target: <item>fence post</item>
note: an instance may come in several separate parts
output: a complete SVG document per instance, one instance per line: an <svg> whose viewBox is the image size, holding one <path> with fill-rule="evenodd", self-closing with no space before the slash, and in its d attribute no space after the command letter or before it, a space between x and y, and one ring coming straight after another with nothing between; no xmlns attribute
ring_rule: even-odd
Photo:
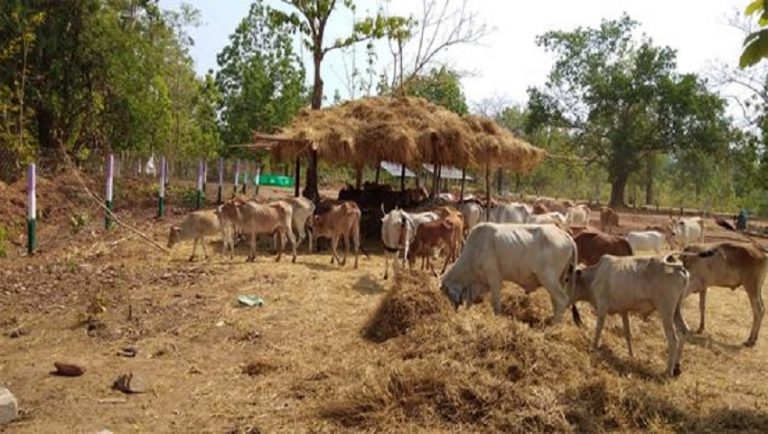
<svg viewBox="0 0 768 434"><path fill-rule="evenodd" d="M207 185L207 168L208 170L207 160L203 160L203 177L202 188L203 196L204 196L206 191Z"/></svg>
<svg viewBox="0 0 768 434"><path fill-rule="evenodd" d="M203 178L204 174L204 163L201 158L198 163L197 189L196 200L196 208L199 209L202 207L203 197L203 191L202 191L204 184Z"/></svg>
<svg viewBox="0 0 768 434"><path fill-rule="evenodd" d="M218 172L218 179L217 200L217 204L222 204L222 194L224 174L224 159L219 157Z"/></svg>
<svg viewBox="0 0 768 434"><path fill-rule="evenodd" d="M235 163L235 174L234 185L233 194L237 194L238 187L239 183L240 171L240 161L238 158Z"/></svg>
<svg viewBox="0 0 768 434"><path fill-rule="evenodd" d="M244 180L243 181L241 193L245 196L247 191L248 177L248 161L244 162L243 175Z"/></svg>
<svg viewBox="0 0 768 434"><path fill-rule="evenodd" d="M34 162L28 165L27 183L28 203L27 234L28 235L27 244L28 255L32 255L34 253L36 246L36 166Z"/></svg>
<svg viewBox="0 0 768 434"><path fill-rule="evenodd" d="M255 192L254 193L255 197L259 192L259 185L261 168L260 164L256 166L256 169L254 177Z"/></svg>
<svg viewBox="0 0 768 434"><path fill-rule="evenodd" d="M112 222L111 213L113 209L113 190L114 158L113 154L109 154L107 158L106 185L105 203L107 210L105 218L105 229L110 230L112 226Z"/></svg>
<svg viewBox="0 0 768 434"><path fill-rule="evenodd" d="M159 192L158 195L158 218L162 218L164 215L165 204L164 199L165 192L166 174L166 169L167 169L165 156L162 156L160 162Z"/></svg>

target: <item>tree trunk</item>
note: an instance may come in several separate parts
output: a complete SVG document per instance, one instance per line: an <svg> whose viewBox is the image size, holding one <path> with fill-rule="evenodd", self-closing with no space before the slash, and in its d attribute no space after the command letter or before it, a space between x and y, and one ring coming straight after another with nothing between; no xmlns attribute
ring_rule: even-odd
<svg viewBox="0 0 768 434"><path fill-rule="evenodd" d="M356 179L355 183L357 191L362 189L363 173L363 168L361 167L357 167L356 170Z"/></svg>
<svg viewBox="0 0 768 434"><path fill-rule="evenodd" d="M295 163L295 184L294 193L295 197L299 197L301 189L300 190L301 178L301 162L300 157L297 157Z"/></svg>
<svg viewBox="0 0 768 434"><path fill-rule="evenodd" d="M375 175L375 184L377 185L379 184L380 174L380 162L378 166L377 164Z"/></svg>
<svg viewBox="0 0 768 434"><path fill-rule="evenodd" d="M322 45L322 32L314 41L314 51L313 55L314 65L314 77L311 101L311 109L320 109L322 105L323 87L323 82L321 78L321 63L323 58ZM308 164L306 178L306 186L304 192L304 196L310 199L314 202L317 202L319 198L318 181L318 155L317 150L311 149L309 152Z"/></svg>
<svg viewBox="0 0 768 434"><path fill-rule="evenodd" d="M460 194L459 203L463 203L465 187L466 173L466 168L462 168L462 174L460 190Z"/></svg>
<svg viewBox="0 0 768 434"><path fill-rule="evenodd" d="M499 167L497 171L497 192L501 192L503 189L503 171L501 167Z"/></svg>
<svg viewBox="0 0 768 434"><path fill-rule="evenodd" d="M645 205L652 205L653 201L653 179L654 169L655 163L653 154L647 157L646 165L645 194Z"/></svg>
<svg viewBox="0 0 768 434"><path fill-rule="evenodd" d="M628 174L624 173L615 176L612 181L611 192L609 206L615 208L625 208L626 206L624 201L625 191L628 179Z"/></svg>

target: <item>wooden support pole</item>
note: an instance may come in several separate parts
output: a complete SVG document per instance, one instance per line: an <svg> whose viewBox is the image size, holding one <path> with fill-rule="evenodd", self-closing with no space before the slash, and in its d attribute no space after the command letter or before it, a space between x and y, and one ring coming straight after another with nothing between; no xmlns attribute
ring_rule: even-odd
<svg viewBox="0 0 768 434"><path fill-rule="evenodd" d="M462 168L462 174L460 190L460 194L459 203L463 203L464 197L465 188L466 172L466 167Z"/></svg>
<svg viewBox="0 0 768 434"><path fill-rule="evenodd" d="M400 183L401 185L401 192L405 193L405 180L406 168L405 164L402 164L401 169Z"/></svg>
<svg viewBox="0 0 768 434"><path fill-rule="evenodd" d="M380 168L381 163L379 162L376 168L375 177L375 184L378 185L379 183L380 176L380 172L381 166Z"/></svg>
<svg viewBox="0 0 768 434"><path fill-rule="evenodd" d="M234 185L233 194L237 194L238 187L239 183L240 173L240 161L238 158L235 162L235 170Z"/></svg>
<svg viewBox="0 0 768 434"><path fill-rule="evenodd" d="M217 204L222 204L222 194L224 179L224 167L225 167L223 158L219 158L218 167L218 177L217 200Z"/></svg>
<svg viewBox="0 0 768 434"><path fill-rule="evenodd" d="M300 188L301 166L301 162L300 157L296 157L295 166L295 184L294 193L295 197L299 197L300 195Z"/></svg>
<svg viewBox="0 0 768 434"><path fill-rule="evenodd" d="M486 203L486 222L489 221L489 217L491 206L491 193L490 168L490 164L488 160L486 163L485 177L486 185L486 196L487 194Z"/></svg>

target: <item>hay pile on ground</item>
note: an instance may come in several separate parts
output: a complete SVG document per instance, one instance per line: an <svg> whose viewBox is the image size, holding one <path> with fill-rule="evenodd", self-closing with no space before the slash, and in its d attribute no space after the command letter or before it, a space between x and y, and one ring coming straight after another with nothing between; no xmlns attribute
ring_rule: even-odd
<svg viewBox="0 0 768 434"><path fill-rule="evenodd" d="M431 298L436 288L404 272L366 326L365 334L370 333L374 324L388 328L391 339L382 345L396 357L388 363L368 366L358 380L352 380L333 400L323 400L317 411L322 418L346 429L383 430L406 426L412 429L468 431L539 432L630 430L716 431L739 430L763 430L768 428L768 420L758 413L724 410L708 415L666 388L661 366L645 366L647 362L625 358L622 338L618 332L604 334L604 347L596 353L590 349L590 336L567 322L553 326L532 328L528 324L541 325L548 311L546 297L531 297L518 292L506 293L502 315L493 317L487 304L454 313L453 309L437 307ZM416 314L427 309L428 314Z"/></svg>
<svg viewBox="0 0 768 434"><path fill-rule="evenodd" d="M441 295L437 286L436 280L426 273L416 273L403 271L396 273L394 289L383 300L366 325L363 330L363 336L367 339L374 342L382 342L405 333L413 326L427 317L434 315L446 315L453 310L445 297Z"/></svg>

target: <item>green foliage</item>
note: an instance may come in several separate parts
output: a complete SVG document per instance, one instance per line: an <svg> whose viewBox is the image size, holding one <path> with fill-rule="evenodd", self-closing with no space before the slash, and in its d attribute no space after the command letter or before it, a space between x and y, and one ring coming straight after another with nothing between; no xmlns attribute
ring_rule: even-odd
<svg viewBox="0 0 768 434"><path fill-rule="evenodd" d="M644 167L643 162L657 154L678 154L688 152L712 154L725 152L730 136L729 126L724 114L725 103L720 97L708 91L701 80L693 74L680 74L675 71L676 52L670 48L655 46L650 39L633 37L638 24L625 15L619 20L602 22L599 28L578 28L571 32L553 31L537 37L537 43L556 55L556 61L544 87L529 89L529 121L525 130L530 134L541 128L557 128L567 133L572 142L570 151L598 164L605 169L612 185L610 203L617 206L624 205L625 190L631 176Z"/></svg>
<svg viewBox="0 0 768 434"><path fill-rule="evenodd" d="M73 233L79 233L88 224L89 220L89 215L83 211L79 211L70 216L70 225Z"/></svg>
<svg viewBox="0 0 768 434"><path fill-rule="evenodd" d="M219 70L216 75L216 88L220 96L219 105L221 112L223 139L227 144L251 143L253 130L270 133L290 120L307 101L304 84L305 70L298 55L293 51L292 30L288 24L271 19L270 10L259 0L252 4L248 15L240 23L230 38L230 42L218 55Z"/></svg>
<svg viewBox="0 0 768 434"><path fill-rule="evenodd" d="M35 2L12 0L0 4L0 99L4 109L26 115L24 122L0 125L0 150L15 149L18 154L29 156L37 153L53 155L65 151L76 157L85 158L95 153L127 149L144 152L157 151L192 156L210 156L219 148L220 141L212 125L216 117L215 99L205 93L209 86L195 76L188 51L193 42L184 29L199 24L199 12L184 4L179 11L160 11L154 1L110 0L73 0L65 2ZM24 139L15 144L8 134L19 137L21 123Z"/></svg>
<svg viewBox="0 0 768 434"><path fill-rule="evenodd" d="M762 59L768 56L768 31L764 28L755 32L749 34L745 39L743 46L744 48L739 60L739 64L742 69L753 65L757 63ZM748 16L758 15L758 23L760 27L764 27L768 25L768 1L764 0L751 0L744 13Z"/></svg>
<svg viewBox="0 0 768 434"><path fill-rule="evenodd" d="M405 84L405 91L407 94L424 98L435 104L440 105L460 115L468 114L468 108L464 94L460 83L458 74L454 71L450 70L443 66L439 69L432 69L429 74L417 77Z"/></svg>

